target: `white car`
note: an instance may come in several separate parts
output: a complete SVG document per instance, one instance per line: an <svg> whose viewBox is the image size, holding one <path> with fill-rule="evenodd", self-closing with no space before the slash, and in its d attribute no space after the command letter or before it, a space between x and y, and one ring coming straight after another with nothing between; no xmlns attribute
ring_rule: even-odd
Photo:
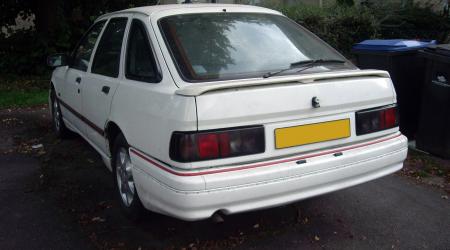
<svg viewBox="0 0 450 250"><path fill-rule="evenodd" d="M399 131L395 91L388 72L373 70L360 70L332 48L310 32L276 11L252 6L211 4L185 4L134 8L104 15L97 19L70 56L60 54L49 57L48 63L55 68L51 80L50 101L56 133L62 137L70 130L79 134L99 152L108 168L112 171L121 205L130 217L137 217L143 208L185 220L196 220L208 218L215 214L229 214L282 205L356 185L390 174L401 169L407 154L407 140Z"/></svg>

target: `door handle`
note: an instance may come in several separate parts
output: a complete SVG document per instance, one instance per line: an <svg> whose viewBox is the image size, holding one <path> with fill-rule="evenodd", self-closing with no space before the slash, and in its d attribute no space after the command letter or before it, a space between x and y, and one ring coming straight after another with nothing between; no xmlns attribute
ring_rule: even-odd
<svg viewBox="0 0 450 250"><path fill-rule="evenodd" d="M110 90L110 87L108 86L103 86L101 91L106 94L108 94Z"/></svg>
<svg viewBox="0 0 450 250"><path fill-rule="evenodd" d="M75 81L79 84L81 83L81 77L77 77Z"/></svg>

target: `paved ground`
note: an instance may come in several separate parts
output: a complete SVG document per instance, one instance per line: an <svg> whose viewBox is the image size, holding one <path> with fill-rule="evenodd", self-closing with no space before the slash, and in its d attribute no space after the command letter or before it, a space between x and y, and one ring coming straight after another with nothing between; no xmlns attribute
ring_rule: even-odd
<svg viewBox="0 0 450 250"><path fill-rule="evenodd" d="M111 177L98 156L90 146L77 136L65 141L58 141L50 134L48 111L44 108L0 111L0 249L87 249L92 248L113 249L152 249L156 248L175 249L231 248L244 249L288 249L293 248L324 249L450 249L450 204L448 188L448 172L439 168L450 163L445 161L414 157L408 160L408 166L403 173L389 176L363 185L282 207L230 216L221 225L206 221L189 223L150 213L140 223L131 223L122 216L112 194L113 186ZM43 147L34 150L31 146L43 143Z"/></svg>

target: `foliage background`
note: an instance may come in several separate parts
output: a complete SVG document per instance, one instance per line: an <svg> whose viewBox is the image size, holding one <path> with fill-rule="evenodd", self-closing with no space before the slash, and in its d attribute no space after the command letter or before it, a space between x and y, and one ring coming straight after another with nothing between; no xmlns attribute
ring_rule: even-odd
<svg viewBox="0 0 450 250"><path fill-rule="evenodd" d="M7 32L0 33L0 73L3 78L13 78L19 76L48 76L49 70L45 65L46 55L57 52L70 52L84 32L95 18L104 13L136 6L149 5L155 4L156 0L136 0L132 1L120 0L49 0L45 1L27 0L1 0L0 5L0 27L7 27ZM291 18L306 27L347 56L351 56L351 45L366 39L379 38L436 39L442 42L447 42L450 28L450 22L447 15L433 11L430 5L414 5L402 6L382 0L380 4L366 5L356 5L350 0L341 0L340 4L327 6L323 8L306 5L283 6L269 3L268 7L278 9ZM33 16L35 25L32 29L14 31L8 27L15 24L15 20L18 15L24 19Z"/></svg>
<svg viewBox="0 0 450 250"><path fill-rule="evenodd" d="M78 41L82 35L96 18L102 14L127 8L148 5L154 5L157 0L47 0L43 1L31 0L2 0L0 3L0 27L6 28L6 32L0 32L0 75L11 77L29 75L45 75L49 73L49 69L45 65L47 55L57 52L62 52L69 53ZM34 19L34 27L30 29L16 30L12 30L18 16L23 19L31 17Z"/></svg>
<svg viewBox="0 0 450 250"><path fill-rule="evenodd" d="M433 10L433 6L426 4L413 4L406 6L402 6L398 3L394 3L387 1L379 1L382 3L367 5L356 5L352 4L347 1L342 1L346 3L339 5L330 5L323 8L312 6L302 5L288 6L272 5L271 7L279 10L289 17L307 28L345 55L351 58L351 49L354 44L367 39L413 39L436 40L440 43L445 43L449 42L450 26L450 20L447 13L440 13Z"/></svg>

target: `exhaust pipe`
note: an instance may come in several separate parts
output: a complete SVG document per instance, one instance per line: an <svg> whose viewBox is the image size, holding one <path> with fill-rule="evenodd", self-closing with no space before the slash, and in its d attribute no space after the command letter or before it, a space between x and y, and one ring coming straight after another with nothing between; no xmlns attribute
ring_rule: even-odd
<svg viewBox="0 0 450 250"><path fill-rule="evenodd" d="M224 215L223 211L219 210L215 212L211 217L212 222L215 223L223 223L225 220L225 213Z"/></svg>

